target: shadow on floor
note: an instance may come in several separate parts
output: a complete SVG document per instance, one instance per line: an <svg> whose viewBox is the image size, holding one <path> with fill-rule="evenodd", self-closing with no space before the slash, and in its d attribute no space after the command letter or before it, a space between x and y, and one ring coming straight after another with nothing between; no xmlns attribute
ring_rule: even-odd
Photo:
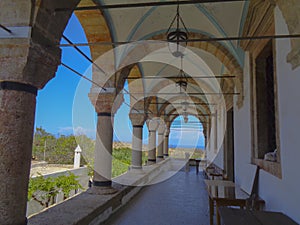
<svg viewBox="0 0 300 225"><path fill-rule="evenodd" d="M128 204L113 215L109 220L104 223L106 225L181 225L185 224L190 225L209 225L208 197L205 188L202 171L197 175L194 167L191 167L190 172L185 172L181 170L169 179L163 182L143 188Z"/></svg>

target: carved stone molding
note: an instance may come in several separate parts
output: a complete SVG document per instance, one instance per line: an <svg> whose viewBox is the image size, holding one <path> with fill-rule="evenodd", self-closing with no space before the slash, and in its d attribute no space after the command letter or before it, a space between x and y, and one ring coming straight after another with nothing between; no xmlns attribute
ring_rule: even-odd
<svg viewBox="0 0 300 225"><path fill-rule="evenodd" d="M255 36L270 35L274 34L274 9L275 5L268 1L254 0L250 2L248 13L243 32L243 36ZM245 41L241 41L240 45L243 50L252 52L256 50L259 45L261 44L262 40L243 40Z"/></svg>
<svg viewBox="0 0 300 225"><path fill-rule="evenodd" d="M298 0L288 0L290 1L282 0L275 0L276 3L281 11L287 25L288 26L289 34L299 34L300 32L300 15L299 13L300 9L300 5ZM298 39L291 39L291 45L292 49L290 53L288 54L287 58L287 62L291 64L293 69L297 68L300 64L300 40Z"/></svg>
<svg viewBox="0 0 300 225"><path fill-rule="evenodd" d="M289 34L300 34L300 5L298 0L270 0L266 1L256 0L252 0L249 7L248 14L244 29L243 36L251 36L268 35L272 35L270 27L274 27L274 18L273 14L275 6L277 5L282 13L289 30ZM297 68L300 64L300 39L291 39L291 44L292 50L287 56L287 62L291 64L293 69ZM246 51L250 51L257 49L257 43L262 42L261 40L254 41L246 40L241 42L241 47Z"/></svg>
<svg viewBox="0 0 300 225"><path fill-rule="evenodd" d="M300 40L292 40L291 42L293 43L294 41L294 45L298 45L299 47L295 48L295 46L289 54L288 54L287 58L287 62L291 64L293 69L295 69L299 66L300 66Z"/></svg>

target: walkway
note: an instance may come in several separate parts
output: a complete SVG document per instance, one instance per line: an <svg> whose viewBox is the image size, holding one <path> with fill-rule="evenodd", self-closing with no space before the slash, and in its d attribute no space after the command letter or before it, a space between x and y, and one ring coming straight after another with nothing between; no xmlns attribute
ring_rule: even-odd
<svg viewBox="0 0 300 225"><path fill-rule="evenodd" d="M197 176L194 167L191 167L191 171L187 173L183 171L180 171L174 176L168 180L151 186L146 187L140 191L140 193L131 200L128 205L112 216L113 217L104 224L108 225L181 225L185 224L190 225L209 225L208 199L203 180L203 177L201 171Z"/></svg>

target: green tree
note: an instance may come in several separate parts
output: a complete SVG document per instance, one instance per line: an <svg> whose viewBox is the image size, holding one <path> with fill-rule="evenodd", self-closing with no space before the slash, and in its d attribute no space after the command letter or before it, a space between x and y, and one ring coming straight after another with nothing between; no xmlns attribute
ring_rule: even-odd
<svg viewBox="0 0 300 225"><path fill-rule="evenodd" d="M78 144L79 144L82 150L81 164L88 166L89 172L89 176L92 177L93 175L94 160L95 140L92 139L83 134L75 136L73 135L61 135L57 137L47 132L41 127L36 129L34 136L33 157L39 160L43 159L45 152L46 154L45 160L49 163L56 164L73 164L74 160L74 151ZM115 177L120 175L126 172L131 163L131 156L132 152L130 148L113 148L112 172L112 176ZM147 155L146 153L143 153L143 162L145 162Z"/></svg>
<svg viewBox="0 0 300 225"><path fill-rule="evenodd" d="M120 175L128 171L128 169L131 164L131 160L132 150L129 148L117 148L113 149L112 168L112 177L115 177ZM146 154L144 151L142 154L142 159L143 163L146 159Z"/></svg>
<svg viewBox="0 0 300 225"><path fill-rule="evenodd" d="M56 139L56 143L55 148L50 150L48 153L47 162L57 164L73 164L74 160L74 151L77 146L76 140L74 135L64 136L66 135L62 135Z"/></svg>
<svg viewBox="0 0 300 225"><path fill-rule="evenodd" d="M75 136L76 140L76 141L80 146L82 150L82 154L81 161L82 164L90 166L94 165L94 156L95 144L95 140L94 140L90 138L85 135L77 135L79 136Z"/></svg>
<svg viewBox="0 0 300 225"><path fill-rule="evenodd" d="M34 133L33 146L32 156L34 159L41 160L46 160L47 154L47 153L52 151L55 147L56 140L55 136L47 132L41 127L40 128L36 128L35 135Z"/></svg>
<svg viewBox="0 0 300 225"><path fill-rule="evenodd" d="M56 164L73 164L74 156L74 151L77 146L76 140L74 135L62 135L56 138L54 135L47 132L41 127L36 129L34 136L33 147L32 157L37 160L44 160L49 163Z"/></svg>

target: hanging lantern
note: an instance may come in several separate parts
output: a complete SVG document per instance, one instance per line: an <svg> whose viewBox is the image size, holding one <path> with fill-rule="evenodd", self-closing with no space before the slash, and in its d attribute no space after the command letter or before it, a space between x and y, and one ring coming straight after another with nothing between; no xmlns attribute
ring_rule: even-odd
<svg viewBox="0 0 300 225"><path fill-rule="evenodd" d="M176 83L177 90L178 88L180 93L185 92L186 92L187 88L187 82L183 80L180 80L176 81Z"/></svg>
<svg viewBox="0 0 300 225"><path fill-rule="evenodd" d="M167 31L167 40L169 44L168 47L173 56L178 57L182 57L187 45L188 35L188 31L180 15L179 10L179 3L177 6L177 10L176 14L169 27ZM170 31L175 21L176 19L176 30L171 32ZM179 27L180 25L180 21L182 24L184 29L180 29Z"/></svg>
<svg viewBox="0 0 300 225"><path fill-rule="evenodd" d="M181 67L179 72L178 77L176 81L176 87L179 91L179 93L182 93L187 91L187 87L188 83L187 81L187 77L183 70L183 57L181 57Z"/></svg>
<svg viewBox="0 0 300 225"><path fill-rule="evenodd" d="M188 123L188 117L186 117L188 116L184 117L184 122L187 123Z"/></svg>
<svg viewBox="0 0 300 225"><path fill-rule="evenodd" d="M188 113L187 112L183 112L183 114L182 114L184 119L184 123L187 123L188 121Z"/></svg>
<svg viewBox="0 0 300 225"><path fill-rule="evenodd" d="M179 29L176 30L176 31L168 33L167 38L169 50L175 58L176 57L182 57L186 48L188 36L186 32L184 32Z"/></svg>
<svg viewBox="0 0 300 225"><path fill-rule="evenodd" d="M181 104L184 112L186 112L189 105L190 104L186 101L182 102Z"/></svg>

